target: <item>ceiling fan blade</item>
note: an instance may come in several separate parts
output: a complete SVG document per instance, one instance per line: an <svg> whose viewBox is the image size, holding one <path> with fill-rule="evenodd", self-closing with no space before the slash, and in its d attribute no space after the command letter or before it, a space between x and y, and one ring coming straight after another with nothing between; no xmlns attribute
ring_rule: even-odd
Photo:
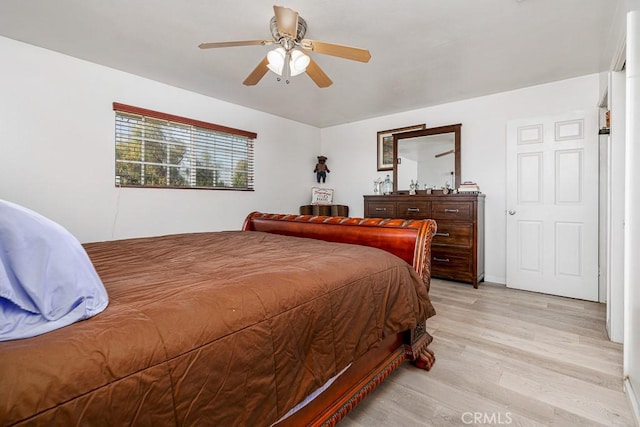
<svg viewBox="0 0 640 427"><path fill-rule="evenodd" d="M371 57L370 52L366 49L318 41L305 39L300 42L302 47L317 53L329 55L367 63Z"/></svg>
<svg viewBox="0 0 640 427"><path fill-rule="evenodd" d="M318 87L323 88L330 86L333 82L332 81L317 64L311 57L310 62L306 69L306 72L309 76L315 83Z"/></svg>
<svg viewBox="0 0 640 427"><path fill-rule="evenodd" d="M262 78L266 74L268 70L267 63L268 65L268 59L265 57L256 67L243 82L244 85L251 86L256 85Z"/></svg>
<svg viewBox="0 0 640 427"><path fill-rule="evenodd" d="M278 32L281 36L288 37L295 40L297 35L298 21L298 12L288 8L274 5L274 10Z"/></svg>
<svg viewBox="0 0 640 427"><path fill-rule="evenodd" d="M266 45L274 43L272 40L248 40L246 41L238 41L224 42L202 43L198 47L202 49L218 48L229 47L245 46L262 45Z"/></svg>
<svg viewBox="0 0 640 427"><path fill-rule="evenodd" d="M437 158L447 155L452 154L456 151L452 149L445 152L440 153L435 155L434 157Z"/></svg>

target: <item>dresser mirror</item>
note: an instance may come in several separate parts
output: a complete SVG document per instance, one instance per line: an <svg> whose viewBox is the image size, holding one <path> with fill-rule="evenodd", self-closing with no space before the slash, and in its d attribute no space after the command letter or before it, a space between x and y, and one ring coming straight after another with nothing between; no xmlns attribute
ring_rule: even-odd
<svg viewBox="0 0 640 427"><path fill-rule="evenodd" d="M450 188L458 188L460 184L460 164L461 124L450 125L394 134L393 139L393 189L396 194L409 193L412 180L419 183L419 190L424 191L425 185L431 188L435 187L440 189L448 184Z"/></svg>

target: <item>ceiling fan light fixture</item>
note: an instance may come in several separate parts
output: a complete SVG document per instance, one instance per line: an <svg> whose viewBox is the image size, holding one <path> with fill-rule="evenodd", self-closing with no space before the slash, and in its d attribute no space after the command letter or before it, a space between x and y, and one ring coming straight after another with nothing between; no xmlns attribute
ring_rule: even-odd
<svg viewBox="0 0 640 427"><path fill-rule="evenodd" d="M268 62L267 67L273 72L279 76L283 76L285 61L287 57L287 53L284 48L279 47L267 53ZM309 56L296 49L290 51L290 59L289 63L290 75L291 77L296 76L306 71L306 69L310 62Z"/></svg>
<svg viewBox="0 0 640 427"><path fill-rule="evenodd" d="M291 76L295 76L300 74L306 71L306 69L310 62L309 56L298 50L292 50L291 53L291 59L290 64Z"/></svg>
<svg viewBox="0 0 640 427"><path fill-rule="evenodd" d="M268 62L267 66L271 71L280 76L282 75L283 68L286 54L285 50L281 46L275 49L268 52L267 55Z"/></svg>

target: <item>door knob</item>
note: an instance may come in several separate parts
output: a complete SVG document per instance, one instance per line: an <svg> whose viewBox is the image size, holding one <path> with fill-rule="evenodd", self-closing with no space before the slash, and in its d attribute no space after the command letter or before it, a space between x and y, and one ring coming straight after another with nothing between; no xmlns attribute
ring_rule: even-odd
<svg viewBox="0 0 640 427"><path fill-rule="evenodd" d="M513 215L517 212L514 210L510 210L507 212L511 215Z"/></svg>

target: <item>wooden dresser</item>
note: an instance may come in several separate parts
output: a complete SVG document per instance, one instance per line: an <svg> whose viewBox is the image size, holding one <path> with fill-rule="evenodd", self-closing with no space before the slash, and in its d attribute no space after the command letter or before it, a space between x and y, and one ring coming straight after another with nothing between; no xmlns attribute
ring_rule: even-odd
<svg viewBox="0 0 640 427"><path fill-rule="evenodd" d="M432 277L447 279L471 283L477 288L478 283L484 279L484 194L471 195L455 194L448 195L423 193L415 195L364 195L364 217L420 219L436 219L438 229L432 244Z"/></svg>

